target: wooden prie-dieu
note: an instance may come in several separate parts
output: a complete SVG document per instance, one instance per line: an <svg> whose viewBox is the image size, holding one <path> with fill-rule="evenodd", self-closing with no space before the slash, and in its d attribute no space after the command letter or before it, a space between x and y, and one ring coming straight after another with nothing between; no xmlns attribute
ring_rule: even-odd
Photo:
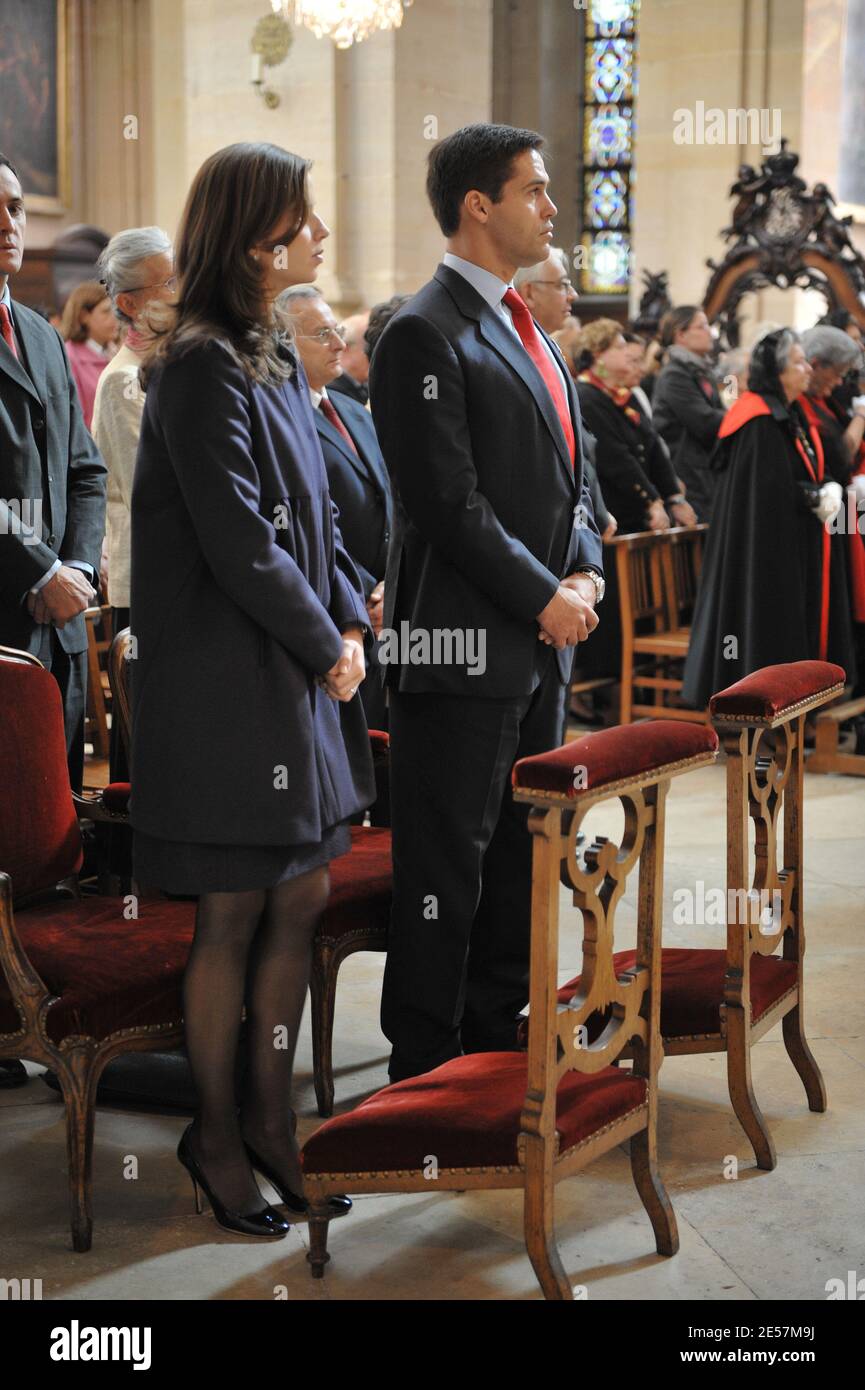
<svg viewBox="0 0 865 1390"><path fill-rule="evenodd" d="M314 1277L322 1277L327 1260L329 1194L513 1188L524 1191L524 1230L528 1253L546 1299L572 1299L573 1291L555 1242L553 1207L555 1183L576 1174L594 1159L629 1139L634 1184L651 1221L658 1253L671 1256L678 1248L677 1224L656 1163L657 1076L663 1054L659 1035L661 926L665 801L670 779L715 760L718 738L709 727L662 720L596 732L551 752L518 761L513 772L514 798L528 805L533 847L528 1051L516 1050L459 1056L428 1073L386 1087L348 1113L327 1121L310 1137L303 1149L304 1191L311 1205L309 1259ZM579 997L561 1005L557 1000L560 882L571 888L581 923L586 983ZM613 952L616 909L630 874L639 865L637 948L632 969L616 971ZM620 845L600 835L587 842L580 828L590 810L609 799L620 802L626 818ZM589 1037L587 1021L603 1012L609 1019L597 1037ZM633 1053L632 1069L616 1066L627 1048Z"/></svg>

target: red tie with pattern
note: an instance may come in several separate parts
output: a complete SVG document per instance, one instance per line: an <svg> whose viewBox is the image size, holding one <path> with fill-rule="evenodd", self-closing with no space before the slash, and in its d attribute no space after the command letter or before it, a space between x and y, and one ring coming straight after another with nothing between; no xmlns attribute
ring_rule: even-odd
<svg viewBox="0 0 865 1390"><path fill-rule="evenodd" d="M509 288L503 298L503 303L510 309L515 327L526 350L547 386L558 415L568 447L572 468L575 460L575 439L573 425L561 374L546 350L527 306L516 290Z"/></svg>
<svg viewBox="0 0 865 1390"><path fill-rule="evenodd" d="M354 453L357 455L358 451L349 432L339 417L335 409L330 401L327 397L322 396L318 407L329 421L343 437Z"/></svg>
<svg viewBox="0 0 865 1390"><path fill-rule="evenodd" d="M4 341L7 345L15 358L18 359L18 353L11 322L11 318L7 304L0 304L0 332Z"/></svg>

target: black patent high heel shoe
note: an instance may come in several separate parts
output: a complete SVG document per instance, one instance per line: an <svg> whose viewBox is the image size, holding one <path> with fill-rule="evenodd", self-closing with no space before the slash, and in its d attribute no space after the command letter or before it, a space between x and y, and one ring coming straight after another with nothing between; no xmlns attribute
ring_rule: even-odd
<svg viewBox="0 0 865 1390"><path fill-rule="evenodd" d="M244 1141L247 1154L253 1167L262 1174L277 1192L283 1204L295 1215L306 1216L309 1211L309 1205L306 1199L293 1193L282 1181L262 1158ZM347 1215L353 1205L351 1199L342 1195L335 1195L328 1198L327 1208L329 1219Z"/></svg>
<svg viewBox="0 0 865 1390"><path fill-rule="evenodd" d="M269 1205L259 1212L245 1214L237 1213L226 1208L211 1190L202 1170L191 1151L189 1138L192 1124L184 1132L178 1145L177 1154L178 1159L188 1172L193 1182L197 1214L201 1214L202 1208L199 1186L208 1198L217 1224L227 1230L237 1233L273 1239L283 1238L290 1229L290 1224L282 1215Z"/></svg>

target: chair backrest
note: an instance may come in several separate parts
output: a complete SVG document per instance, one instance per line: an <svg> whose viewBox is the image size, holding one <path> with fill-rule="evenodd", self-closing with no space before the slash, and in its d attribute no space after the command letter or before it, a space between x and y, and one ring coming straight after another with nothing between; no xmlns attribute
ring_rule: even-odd
<svg viewBox="0 0 865 1390"><path fill-rule="evenodd" d="M77 872L83 861L82 843L69 781L62 701L56 680L30 654L0 647L0 872L9 874L16 901L50 888Z"/></svg>
<svg viewBox="0 0 865 1390"><path fill-rule="evenodd" d="M112 694L112 718L117 719L122 743L128 759L129 755L130 729L130 701L128 675L130 655L135 646L130 628L126 627L117 632L111 644L108 657L108 670L109 682Z"/></svg>
<svg viewBox="0 0 865 1390"><path fill-rule="evenodd" d="M513 771L514 800L530 803L529 828L533 836L533 873L528 1060L528 1096L537 1096L543 1113L540 1133L553 1142L556 1090L563 1075L571 1070L594 1074L611 1065L628 1045L634 1048L634 1072L653 1083L662 1057L659 1031L661 918L663 875L664 805L671 777L715 761L719 739L709 727L659 720L595 732L546 754L519 760ZM581 992L566 1006L557 1001L559 942L559 882L572 889L574 904L582 911L583 963ZM617 977L614 956L615 911L631 871L639 863L638 941L635 966ZM587 844L580 828L589 810L608 798L620 801L626 818L621 846L600 835ZM596 1013L607 1017L602 1033L594 1039L589 1036L589 1022Z"/></svg>
<svg viewBox="0 0 865 1390"><path fill-rule="evenodd" d="M669 595L664 584L661 551L666 544L665 533L641 532L613 538L610 543L615 549L621 620L623 634L634 636L639 633L664 631L671 626Z"/></svg>
<svg viewBox="0 0 865 1390"><path fill-rule="evenodd" d="M668 541L662 552L668 608L674 628L685 628L691 625L697 593L708 524L703 523L692 528L673 528L667 533Z"/></svg>

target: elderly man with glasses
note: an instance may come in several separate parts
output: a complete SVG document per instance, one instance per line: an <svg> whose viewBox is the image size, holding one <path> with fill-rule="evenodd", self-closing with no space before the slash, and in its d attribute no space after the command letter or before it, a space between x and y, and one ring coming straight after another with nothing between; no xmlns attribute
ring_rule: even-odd
<svg viewBox="0 0 865 1390"><path fill-rule="evenodd" d="M566 254L561 248L551 248L548 259L532 266L518 269L514 276L514 285L536 321L547 333L554 334L567 326L571 316L571 310L578 297L577 293L570 279Z"/></svg>
<svg viewBox="0 0 865 1390"><path fill-rule="evenodd" d="M389 477L370 412L344 391L330 394L328 389L340 377L348 329L337 321L329 305L314 286L301 286L284 291L278 302L292 317L297 349L305 370L331 495L339 510L339 524L344 544L361 578L371 627L378 638L382 623L385 571L392 519L392 503ZM369 728L387 728L385 697L376 647L360 692Z"/></svg>

